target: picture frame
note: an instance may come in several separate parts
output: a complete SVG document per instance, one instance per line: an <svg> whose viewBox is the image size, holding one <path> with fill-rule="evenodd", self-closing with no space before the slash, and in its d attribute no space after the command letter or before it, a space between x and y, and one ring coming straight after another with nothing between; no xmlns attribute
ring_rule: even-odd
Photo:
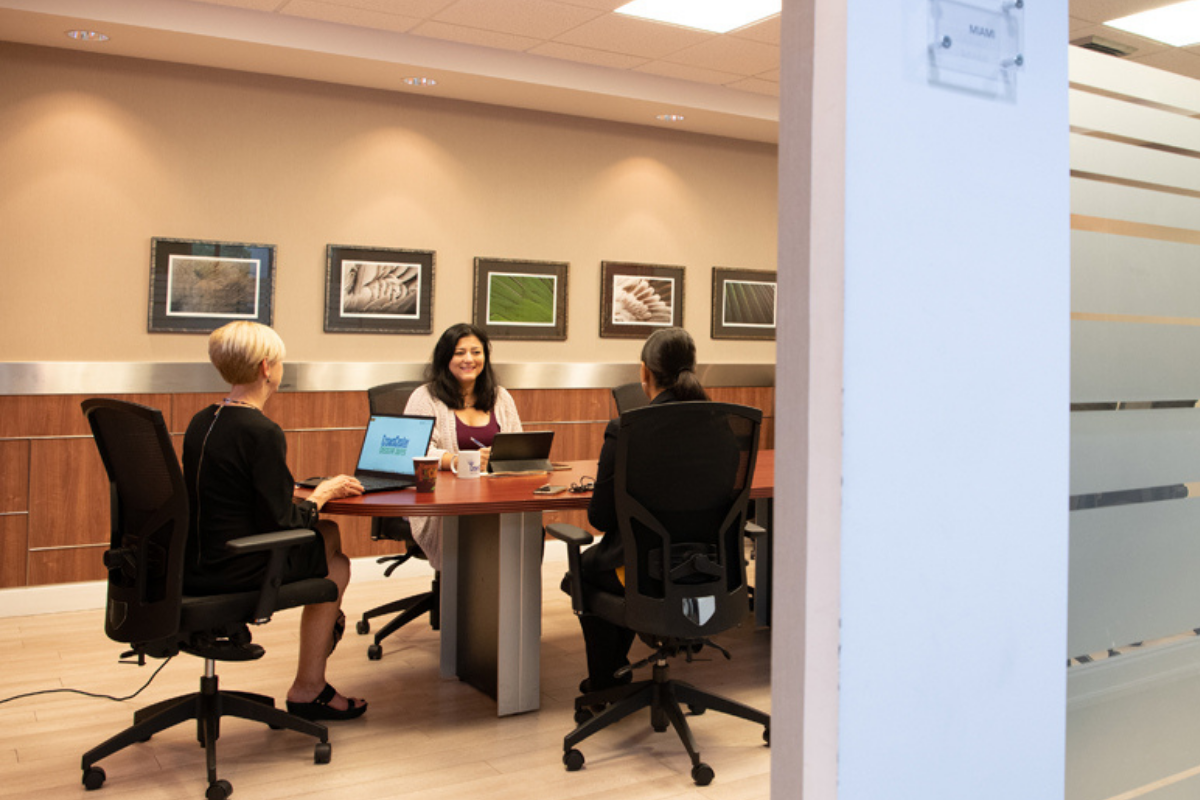
<svg viewBox="0 0 1200 800"><path fill-rule="evenodd" d="M656 330L666 327L683 327L685 267L679 266L601 261L600 324L599 335L603 338L627 338L644 339Z"/></svg>
<svg viewBox="0 0 1200 800"><path fill-rule="evenodd" d="M712 320L711 335L713 339L775 340L777 320L777 272L773 271L718 267L714 267L712 274Z"/></svg>
<svg viewBox="0 0 1200 800"><path fill-rule="evenodd" d="M151 241L148 332L209 333L228 322L244 319L271 326L273 319L275 257L275 245L154 237Z"/></svg>
<svg viewBox="0 0 1200 800"><path fill-rule="evenodd" d="M432 330L436 251L329 244L327 248L326 266L324 332L331 333L429 334Z"/></svg>
<svg viewBox="0 0 1200 800"><path fill-rule="evenodd" d="M492 338L504 340L565 340L567 336L568 283L569 263L559 262L477 257L474 262L473 322Z"/></svg>

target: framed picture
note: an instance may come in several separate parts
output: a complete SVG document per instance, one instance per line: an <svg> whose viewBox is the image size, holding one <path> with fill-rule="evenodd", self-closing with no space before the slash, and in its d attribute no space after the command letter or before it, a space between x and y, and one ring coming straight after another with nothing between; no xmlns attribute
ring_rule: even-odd
<svg viewBox="0 0 1200 800"><path fill-rule="evenodd" d="M152 238L148 328L149 332L185 332L208 333L231 321L242 319L271 325L273 316L275 245Z"/></svg>
<svg viewBox="0 0 1200 800"><path fill-rule="evenodd" d="M712 323L711 334L713 339L743 339L774 340L776 336L777 286L777 272L771 271L713 267L712 305Z"/></svg>
<svg viewBox="0 0 1200 800"><path fill-rule="evenodd" d="M684 267L602 261L601 285L600 336L608 338L644 338L658 328L683 325L684 291Z"/></svg>
<svg viewBox="0 0 1200 800"><path fill-rule="evenodd" d="M324 331L335 333L375 333L426 334L431 332L435 257L434 251L358 247L327 245L325 320Z"/></svg>
<svg viewBox="0 0 1200 800"><path fill-rule="evenodd" d="M476 258L473 312L474 324L485 330L492 339L565 340L567 336L568 263L486 258Z"/></svg>

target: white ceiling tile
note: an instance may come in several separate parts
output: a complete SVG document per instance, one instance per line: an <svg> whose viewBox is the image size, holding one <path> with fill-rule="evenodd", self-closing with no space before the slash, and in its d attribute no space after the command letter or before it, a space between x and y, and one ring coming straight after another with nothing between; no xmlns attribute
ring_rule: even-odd
<svg viewBox="0 0 1200 800"><path fill-rule="evenodd" d="M421 19L332 4L315 0L292 0L282 10L282 14L327 21L367 28L404 32L408 31L422 20Z"/></svg>
<svg viewBox="0 0 1200 800"><path fill-rule="evenodd" d="M738 81L728 84L729 88L766 95L778 97L780 93L780 84L776 81L762 80L758 78L748 78L743 80Z"/></svg>
<svg viewBox="0 0 1200 800"><path fill-rule="evenodd" d="M545 0L505 0L501 3L494 0L459 0L433 16L434 21L450 24L483 29L541 39L549 39L579 26L602 15L601 11Z"/></svg>
<svg viewBox="0 0 1200 800"><path fill-rule="evenodd" d="M472 28L433 21L426 21L411 30L410 33L431 38L515 51L524 51L541 43L540 39L519 36L476 28Z"/></svg>
<svg viewBox="0 0 1200 800"><path fill-rule="evenodd" d="M213 5L226 6L247 9L262 11L275 11L280 4L280 0L199 0L197 1Z"/></svg>
<svg viewBox="0 0 1200 800"><path fill-rule="evenodd" d="M730 32L728 36L756 41L768 44L780 45L781 39L781 15L777 15L761 22Z"/></svg>
<svg viewBox="0 0 1200 800"><path fill-rule="evenodd" d="M455 0L319 0L328 4L389 14L424 19L430 18L439 11L452 4ZM291 10L285 5L284 11ZM300 0L290 0L292 4Z"/></svg>
<svg viewBox="0 0 1200 800"><path fill-rule="evenodd" d="M723 85L734 82L745 77L734 73L723 72L667 62L659 60L650 62L633 70L662 76L701 83Z"/></svg>
<svg viewBox="0 0 1200 800"><path fill-rule="evenodd" d="M615 69L627 70L646 63L646 58L604 51L556 42L547 42L528 51L533 54L607 67Z"/></svg>
<svg viewBox="0 0 1200 800"><path fill-rule="evenodd" d="M658 58L715 37L715 34L632 18L621 15L605 15L554 38L560 42L612 52L651 58Z"/></svg>
<svg viewBox="0 0 1200 800"><path fill-rule="evenodd" d="M1073 41L1088 36L1094 36L1116 42L1134 48L1133 56L1140 57L1170 49L1168 45L1148 39L1103 25L1094 25L1073 30L1069 39Z"/></svg>
<svg viewBox="0 0 1200 800"><path fill-rule="evenodd" d="M768 44L725 36L720 36L666 56L665 60L681 64L747 75L754 75L779 65L779 47Z"/></svg>

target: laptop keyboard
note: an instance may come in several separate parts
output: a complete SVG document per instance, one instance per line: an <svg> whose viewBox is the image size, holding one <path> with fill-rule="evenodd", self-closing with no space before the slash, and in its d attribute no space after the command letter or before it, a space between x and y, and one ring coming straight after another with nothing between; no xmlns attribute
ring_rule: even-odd
<svg viewBox="0 0 1200 800"><path fill-rule="evenodd" d="M413 484L410 482L387 478L368 476L358 476L358 479L363 486L365 492L373 492L402 489Z"/></svg>

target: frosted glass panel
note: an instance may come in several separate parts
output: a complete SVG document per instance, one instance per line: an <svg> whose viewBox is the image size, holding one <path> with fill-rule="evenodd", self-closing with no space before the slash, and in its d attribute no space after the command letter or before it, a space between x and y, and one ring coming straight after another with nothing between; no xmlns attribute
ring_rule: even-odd
<svg viewBox="0 0 1200 800"><path fill-rule="evenodd" d="M1068 658L1103 651L1109 648L1168 636L1200 626L1200 580L1196 574L1200 559L1200 500L1189 499L1071 512L1068 647Z"/></svg>
<svg viewBox="0 0 1200 800"><path fill-rule="evenodd" d="M1072 356L1071 403L1118 401L1200 399L1200 327L1084 321L1072 321Z"/></svg>
<svg viewBox="0 0 1200 800"><path fill-rule="evenodd" d="M1168 410L1079 412L1071 414L1071 495L1106 492L1200 481L1200 409L1172 409Z"/></svg>
<svg viewBox="0 0 1200 800"><path fill-rule="evenodd" d="M1072 311L1200 318L1200 246L1082 231L1072 231Z"/></svg>

